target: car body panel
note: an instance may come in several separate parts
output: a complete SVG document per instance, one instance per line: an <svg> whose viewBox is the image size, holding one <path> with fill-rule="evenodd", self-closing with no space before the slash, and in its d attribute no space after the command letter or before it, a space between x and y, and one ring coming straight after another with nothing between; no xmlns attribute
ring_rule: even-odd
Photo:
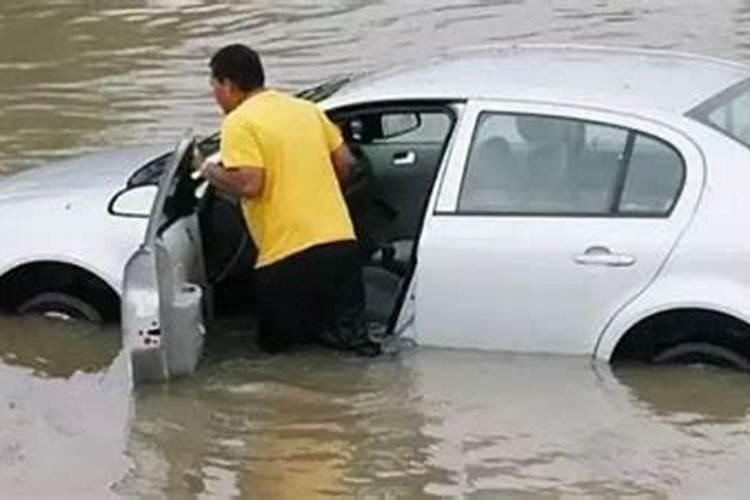
<svg viewBox="0 0 750 500"><path fill-rule="evenodd" d="M750 216L750 199L747 195L747 189L750 184L750 150L735 141L728 140L719 132L686 118L675 120L676 125L700 145L707 164L705 180L699 208L694 214L693 219L657 279L643 295L621 310L602 331L595 354L597 358L609 360L620 339L639 321L659 312L680 309L699 309L723 313L750 324Z"/></svg>
<svg viewBox="0 0 750 500"><path fill-rule="evenodd" d="M591 353L602 329L617 311L644 291L656 277L693 216L704 183L704 160L698 148L681 133L652 121L614 113L547 105L492 101L469 101L445 175L435 210L428 215L418 250L417 276L418 280L416 326L420 343L439 346L478 348L527 352L550 352L572 354ZM681 197L668 218L462 215L456 213L458 195L476 122L480 114L486 111L565 117L624 127L655 136L678 148L688 166ZM635 259L633 267L586 266L575 263L577 256L594 247L603 247Z"/></svg>
<svg viewBox="0 0 750 500"><path fill-rule="evenodd" d="M665 273L640 295L618 312L610 321L597 341L593 354L595 358L610 362L620 340L643 320L667 312L681 310L700 310L721 313L750 325L750 287L736 280L723 278L714 273L706 274L679 274Z"/></svg>
<svg viewBox="0 0 750 500"><path fill-rule="evenodd" d="M702 56L664 51L567 45L526 45L520 44L452 52L426 61L399 66L388 71L364 76L345 86L325 102L331 107L371 101L463 99L476 98L546 102L633 112L651 109L677 114L684 114L721 89L726 88L750 76L750 70L745 66L729 61ZM679 85L668 85L664 82L679 82Z"/></svg>
<svg viewBox="0 0 750 500"><path fill-rule="evenodd" d="M121 290L122 272L124 265L142 238L147 224L145 219L117 217L107 212L107 207L112 198L126 183L136 169L165 152L161 146L125 149L63 161L10 176L0 181L0 234L13 235L13 245L3 245L0 254L0 277L22 265L43 262L55 262L73 265L94 274L105 282L118 294Z"/></svg>
<svg viewBox="0 0 750 500"><path fill-rule="evenodd" d="M0 207L5 202L17 203L29 199L44 199L57 198L65 200L71 197L75 199L77 194L92 191L110 191L111 194L123 187L136 168L164 153L168 148L162 145L120 149L65 160L25 171L3 178L0 184Z"/></svg>
<svg viewBox="0 0 750 500"><path fill-rule="evenodd" d="M201 240L197 214L190 206L183 214L178 206L184 195L193 196L185 190L195 190L190 180L196 144L189 131L178 144L159 186L142 244L126 265L124 273L124 290L122 304L123 330L123 344L129 352L133 382L137 384L162 381L193 373L201 356L205 332L203 321L203 288L206 284L205 280Z"/></svg>

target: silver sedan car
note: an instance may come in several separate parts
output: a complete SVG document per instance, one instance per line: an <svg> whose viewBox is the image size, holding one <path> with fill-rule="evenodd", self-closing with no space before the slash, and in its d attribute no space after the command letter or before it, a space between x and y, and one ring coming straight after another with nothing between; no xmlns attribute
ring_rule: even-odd
<svg viewBox="0 0 750 500"><path fill-rule="evenodd" d="M750 210L750 67L697 55L630 49L566 46L515 46L462 52L377 73L331 81L302 96L317 99L343 131L358 160L354 182L347 189L347 197L367 265L368 313L382 343L409 336L422 345L590 356L608 361L701 362L750 369L750 261L750 234L745 212ZM120 287L121 270L107 272L112 294L122 299L123 333L141 380L163 379L192 372L199 358L204 332L223 316L252 315L252 247L235 206L190 178L191 165L208 150L187 136L169 156L149 197L124 199L120 213L150 211L149 223L140 227L141 246L130 258ZM0 271L7 271L0 249ZM112 264L126 263L120 254Z"/></svg>

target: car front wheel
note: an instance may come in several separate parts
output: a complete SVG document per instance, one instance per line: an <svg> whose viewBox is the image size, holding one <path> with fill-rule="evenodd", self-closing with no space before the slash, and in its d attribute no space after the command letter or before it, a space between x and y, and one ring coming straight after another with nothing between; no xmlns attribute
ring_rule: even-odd
<svg viewBox="0 0 750 500"><path fill-rule="evenodd" d="M82 299L63 292L45 292L33 296L22 303L18 308L18 313L24 315L40 315L51 319L64 320L79 320L99 323L103 323L103 316L93 305Z"/></svg>

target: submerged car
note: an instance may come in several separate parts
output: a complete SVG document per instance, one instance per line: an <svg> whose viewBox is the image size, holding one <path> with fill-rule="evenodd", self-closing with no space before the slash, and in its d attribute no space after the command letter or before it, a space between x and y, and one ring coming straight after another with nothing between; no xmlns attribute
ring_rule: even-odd
<svg viewBox="0 0 750 500"><path fill-rule="evenodd" d="M704 362L750 369L750 224L744 214L750 210L750 67L704 56L655 51L564 46L515 46L468 51L378 73L334 80L301 96L316 99L339 126L358 160L347 198L364 256L369 320L384 327L383 343L405 335L422 345L593 356L609 361ZM94 244L102 255L85 254L64 261L84 270L96 286L91 296L121 298L123 331L137 380L160 380L192 372L199 360L204 333L223 317L252 313L252 249L236 206L191 177L194 162L216 150L216 138L202 141L186 136L172 153L164 154L136 170L148 183L122 180L120 199L109 199L110 212L119 214L121 248L138 249L129 260L120 288L120 271L128 256L107 254L104 232L51 234L64 229L65 197L51 204L43 194L19 214L36 224L0 219L0 231L14 235L13 251L25 256L26 237L75 251ZM5 262L6 244L0 252L0 275L15 277L10 282L42 284L44 272L25 280ZM11 188L0 185L0 200L13 197L23 181L10 179ZM113 184L98 192L103 216ZM124 216L142 216L144 206L152 209L148 221ZM53 265L57 251L44 256L44 265ZM51 185L43 175L27 183ZM93 222L79 221L80 227L93 232ZM43 205L44 217L33 215L37 203Z"/></svg>

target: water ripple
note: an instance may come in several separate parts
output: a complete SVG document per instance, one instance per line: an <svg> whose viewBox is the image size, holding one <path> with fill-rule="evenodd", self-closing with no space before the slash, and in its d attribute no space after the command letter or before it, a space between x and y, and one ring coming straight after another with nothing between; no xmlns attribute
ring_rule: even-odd
<svg viewBox="0 0 750 500"><path fill-rule="evenodd" d="M97 445L112 431L116 447L87 446L83 462L108 464L92 481L104 480L129 455L134 469L116 488L124 497L221 498L245 495L255 498L494 498L506 496L635 497L742 497L749 487L744 464L750 452L747 430L750 396L746 379L709 372L678 371L660 377L649 371L612 371L581 360L557 360L427 350L403 359L368 362L313 352L278 358L255 356L207 362L196 379L139 391L130 430L120 432L59 397L88 398L94 409L112 409L120 426L124 409L96 385L112 360L109 346L84 337L73 342L29 336L26 327L14 320L0 323L3 346L0 366L16 408L0 406L0 465L22 483L29 463L45 467L44 446L31 438L35 429L61 445L56 454L80 443L83 423L97 429ZM34 2L3 2L0 9L0 173L15 172L48 160L109 147L174 140L188 123L201 132L216 130L220 117L209 90L207 60L221 44L242 41L261 49L272 85L294 90L335 74L368 70L473 45L514 41L603 43L686 50L750 60L750 8L740 0L714 4L698 0L615 3L590 0L579 2L534 0L425 2L389 0L264 0L228 2L161 0L100 3L41 0ZM123 454L118 438L128 438L128 455ZM26 387L37 391L19 405ZM59 410L48 412L44 397Z"/></svg>

